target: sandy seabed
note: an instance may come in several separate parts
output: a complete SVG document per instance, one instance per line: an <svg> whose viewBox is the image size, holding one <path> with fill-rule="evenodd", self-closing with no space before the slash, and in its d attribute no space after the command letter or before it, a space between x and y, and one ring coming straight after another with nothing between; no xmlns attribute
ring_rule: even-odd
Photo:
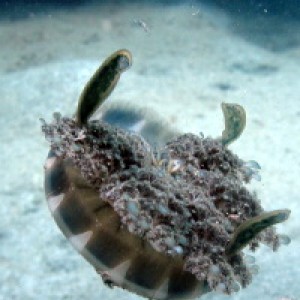
<svg viewBox="0 0 300 300"><path fill-rule="evenodd" d="M250 31L261 21L230 17L223 12L200 5L155 6L115 5L111 6L87 6L78 10L66 11L57 10L42 15L33 13L28 19L10 21L0 20L0 125L1 154L0 159L2 183L0 189L0 299L56 299L133 299L141 298L117 288L111 289L104 286L101 280L88 263L77 254L63 236L55 224L46 205L43 187L43 164L49 148L41 132L39 118L50 119L54 110L70 116L75 110L81 89L100 62L117 49L126 48L133 52L133 67L123 75L118 86L107 102L124 102L152 111L157 111L165 120L184 132L202 133L213 136L219 136L223 129L223 118L220 106L221 102L239 103L247 110L247 126L245 132L230 148L246 160L255 159L262 167L262 181L251 184L251 189L256 191L266 210L289 208L292 212L290 219L277 227L279 232L289 235L293 241L289 246L281 248L275 253L263 246L255 254L260 270L249 287L229 297L214 293L200 298L206 300L236 299L240 300L257 299L271 300L300 299L300 287L299 186L300 160L299 155L300 133L300 49L299 24L285 24L286 32L273 38L269 37L281 26L278 20L270 17L266 24L273 30L259 36L257 30Z"/></svg>

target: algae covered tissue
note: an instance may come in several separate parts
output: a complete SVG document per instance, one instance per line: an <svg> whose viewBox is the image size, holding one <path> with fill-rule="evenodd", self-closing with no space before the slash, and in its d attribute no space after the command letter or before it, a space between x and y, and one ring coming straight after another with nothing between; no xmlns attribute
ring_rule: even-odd
<svg viewBox="0 0 300 300"><path fill-rule="evenodd" d="M246 125L246 113L240 105L222 103L222 109L225 121L225 129L220 137L214 138L189 134L179 134L134 109L116 108L104 111L100 119L91 119L94 112L109 95L119 80L121 73L131 66L131 56L128 50L119 50L106 59L87 84L81 95L75 118L63 117L58 113L54 113L54 120L49 124L42 120L42 129L51 148L45 166L45 186L48 205L58 225L73 245L93 266L109 286L118 286L151 299L191 299L214 290L230 294L251 283L253 266L252 257L242 252L247 245L254 252L262 242L275 250L282 244L289 242L289 237L276 234L273 225L286 220L291 212L287 209L272 211L262 208L256 195L245 188L252 178L258 178L259 166L255 161L245 162L228 149L228 145L239 137ZM106 115L119 116L123 113L130 125L122 128L114 125L118 120L107 122ZM157 136L156 142L147 136ZM140 124L136 127L133 120Z"/></svg>

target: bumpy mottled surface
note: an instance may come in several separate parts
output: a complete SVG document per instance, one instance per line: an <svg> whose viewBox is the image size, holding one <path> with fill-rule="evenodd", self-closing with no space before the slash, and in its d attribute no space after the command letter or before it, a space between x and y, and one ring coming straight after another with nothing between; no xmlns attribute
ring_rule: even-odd
<svg viewBox="0 0 300 300"><path fill-rule="evenodd" d="M251 273L243 259L243 254L240 252L228 258L225 254L225 248L233 234L235 228L250 218L259 215L263 211L255 195L250 193L243 184L251 179L249 168L245 163L215 139L189 134L181 135L170 141L163 148L154 150L141 136L130 133L99 121L92 121L85 127L79 127L73 119L63 118L56 114L52 124L43 123L43 130L55 153L62 158L71 158L75 166L79 168L83 177L99 191L99 197L111 204L119 215L122 223L130 232L148 240L155 250L174 256L181 256L185 263L184 268L193 274L200 280L207 280L211 289L229 293L237 290L240 284L244 287L251 282ZM250 243L250 247L254 250L260 242L266 243L275 250L278 246L278 237L272 228L268 228Z"/></svg>

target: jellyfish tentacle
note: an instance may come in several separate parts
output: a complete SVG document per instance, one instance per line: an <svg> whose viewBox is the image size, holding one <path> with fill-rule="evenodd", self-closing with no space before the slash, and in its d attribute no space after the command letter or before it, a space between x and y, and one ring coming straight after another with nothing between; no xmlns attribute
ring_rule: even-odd
<svg viewBox="0 0 300 300"><path fill-rule="evenodd" d="M287 209L283 209L281 210L277 210L269 212L262 213L261 215L254 217L246 221L236 228L230 241L227 246L225 250L226 256L230 257L234 255L241 250L253 239L262 231L267 228L278 223L283 222L288 219L291 211Z"/></svg>
<svg viewBox="0 0 300 300"><path fill-rule="evenodd" d="M78 106L76 114L76 118L77 122L80 126L86 124L89 118L111 93L117 84L122 72L126 71L130 67L132 63L132 58L131 53L127 50L123 49L115 52L105 60L101 66L97 70L88 82L83 90L79 99Z"/></svg>
<svg viewBox="0 0 300 300"><path fill-rule="evenodd" d="M221 141L224 146L227 146L239 137L243 131L246 125L246 113L244 109L241 105L235 104L226 103L222 103L221 106L223 112L225 123L225 129L222 133Z"/></svg>

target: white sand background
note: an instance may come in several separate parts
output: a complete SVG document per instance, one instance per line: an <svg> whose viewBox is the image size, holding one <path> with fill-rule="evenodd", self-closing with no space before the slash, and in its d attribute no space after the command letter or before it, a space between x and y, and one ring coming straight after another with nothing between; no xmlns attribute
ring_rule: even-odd
<svg viewBox="0 0 300 300"><path fill-rule="evenodd" d="M271 300L300 299L299 177L300 171L299 149L300 145L300 47L287 48L283 51L269 51L251 40L251 28L257 20L236 20L223 12L206 7L188 4L176 6L148 6L144 5L96 6L61 12L57 10L42 16L33 14L30 18L12 22L0 20L0 139L1 145L0 164L1 168L0 205L0 299L7 300L47 299L51 300L72 299L119 299L142 299L118 288L108 289L93 269L71 246L61 234L48 211L43 190L43 164L49 148L40 130L40 116L49 121L54 110L69 116L75 111L78 97L85 83L102 60L119 48L127 48L132 52L134 62L132 68L122 75L120 83L108 101L129 101L138 106L155 110L168 121L183 131L215 136L219 136L223 129L223 118L220 106L221 101L238 103L244 106L247 112L247 127L242 136L229 148L246 160L255 159L262 167L262 181L251 184L250 188L257 192L266 210L288 208L292 210L290 220L276 227L280 233L288 234L292 240L291 245L282 247L275 253L263 246L255 254L260 270L249 287L230 297L214 293L200 298L206 300L233 299L237 300L260 299ZM133 22L140 19L148 25L149 33ZM248 29L248 39L237 33L239 28ZM277 22L269 18L269 26L276 31ZM280 44L286 42L286 37L275 41Z"/></svg>

